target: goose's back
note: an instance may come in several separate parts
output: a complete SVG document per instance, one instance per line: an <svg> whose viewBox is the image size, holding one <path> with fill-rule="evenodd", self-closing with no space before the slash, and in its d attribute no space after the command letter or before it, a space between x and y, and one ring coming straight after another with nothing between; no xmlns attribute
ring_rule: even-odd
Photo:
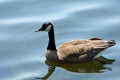
<svg viewBox="0 0 120 80"><path fill-rule="evenodd" d="M85 60L89 59L88 55L89 56L93 56L93 57L98 53L109 47L109 44L107 40L95 39L89 39L87 40L74 40L67 42L64 43L59 46L58 46L57 50L58 50L57 54L58 54L59 59L63 60L67 60L65 59L70 60L74 60L74 59L78 61L77 59L87 58Z"/></svg>

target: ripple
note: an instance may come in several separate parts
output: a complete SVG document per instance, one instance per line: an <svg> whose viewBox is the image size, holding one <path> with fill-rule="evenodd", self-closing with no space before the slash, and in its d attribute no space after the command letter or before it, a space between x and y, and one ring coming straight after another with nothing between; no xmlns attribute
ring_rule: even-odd
<svg viewBox="0 0 120 80"><path fill-rule="evenodd" d="M43 63L38 62L40 61L28 61L28 59L25 63L25 61L23 62L19 61L21 62L18 61L18 63L14 63L15 61L12 62L12 61L11 60L12 64L11 62L11 65L7 65L3 67L0 67L0 71L2 72L2 75L5 75L3 76L0 75L0 77L4 77L4 78L3 80L19 80L23 79L27 80L24 78L31 78L37 76L39 75L37 74L41 75L40 74L42 75L46 69L44 68L46 68L43 64ZM6 76L10 76L9 77L8 79L5 79L5 77ZM42 70L39 68L42 67ZM10 61L8 62L10 63Z"/></svg>
<svg viewBox="0 0 120 80"><path fill-rule="evenodd" d="M29 71L28 73L22 73L21 75L17 75L17 77L14 77L14 79L11 79L11 80L31 80L32 79L32 80L34 79L34 77L38 76L38 74L37 73L30 73ZM32 78L33 78L33 79Z"/></svg>
<svg viewBox="0 0 120 80"><path fill-rule="evenodd" d="M106 20L104 20L105 23L112 24L116 24L120 23L120 16L117 17L109 18Z"/></svg>
<svg viewBox="0 0 120 80"><path fill-rule="evenodd" d="M88 5L79 6L77 5L78 6L69 7L69 6L63 11L59 12L55 12L50 15L46 14L41 16L34 16L22 17L5 19L0 19L0 25L4 25L17 24L31 22L38 22L42 21L40 22L49 21L53 21L65 18L66 16L67 18L69 14L79 11L82 11L91 9L98 8L102 5L104 4L90 4Z"/></svg>
<svg viewBox="0 0 120 80"><path fill-rule="evenodd" d="M15 0L0 0L0 4L1 4L13 1Z"/></svg>
<svg viewBox="0 0 120 80"><path fill-rule="evenodd" d="M91 22L91 23L104 25L107 24L119 24L120 22L120 16L115 16L113 17L109 17L104 19L104 18L99 19L96 21Z"/></svg>

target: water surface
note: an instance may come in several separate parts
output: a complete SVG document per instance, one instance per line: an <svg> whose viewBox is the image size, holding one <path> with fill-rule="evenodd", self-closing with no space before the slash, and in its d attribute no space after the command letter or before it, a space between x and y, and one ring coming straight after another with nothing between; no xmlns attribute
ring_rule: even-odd
<svg viewBox="0 0 120 80"><path fill-rule="evenodd" d="M35 78L39 78L45 76L49 71L48 72L48 67L52 66L51 75L48 76L48 80L61 80L96 80L119 80L120 69L118 68L120 67L119 62L120 64L119 54L120 50L119 49L120 40L119 36L120 28L120 4L119 6L120 1L118 0L78 0L76 1L72 0L66 1L62 0L58 1L54 0L48 1L50 0L24 0L26 1L18 0L0 0L0 64L1 62L0 69L0 80L34 80ZM34 30L40 27L44 22L51 22L54 24L55 28L56 44L57 46L62 43L69 40L78 39L82 39L94 37L98 37L109 40L113 39L116 40L117 44L113 47L110 48L105 51L103 56L104 56L108 63L104 65L94 61L89 63L83 64L64 64L66 65L47 62L46 61L45 56L45 52L48 42L48 38L47 33L43 32L37 33L34 32Z"/></svg>

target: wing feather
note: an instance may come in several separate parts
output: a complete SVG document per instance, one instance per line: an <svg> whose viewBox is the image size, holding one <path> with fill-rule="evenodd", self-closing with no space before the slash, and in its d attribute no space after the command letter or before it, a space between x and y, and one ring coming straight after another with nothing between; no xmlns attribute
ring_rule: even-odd
<svg viewBox="0 0 120 80"><path fill-rule="evenodd" d="M59 55L59 59L63 59L69 57L67 56L77 55L78 57L84 55L84 54L88 54L91 55L89 54L93 55L92 52L94 52L99 49L103 49L108 48L109 43L108 45L107 41L103 40L91 39L92 40L88 39L90 40L74 40L61 44L63 45L58 46L57 51L58 49L58 53L57 54ZM102 50L99 50L99 52L98 50L96 54L100 52Z"/></svg>
<svg viewBox="0 0 120 80"><path fill-rule="evenodd" d="M88 40L72 40L74 41L70 41L63 44L58 47L58 54L60 59L64 59L62 58L72 55L82 55L87 53L91 51L93 47L89 45L89 47L87 43L90 41Z"/></svg>

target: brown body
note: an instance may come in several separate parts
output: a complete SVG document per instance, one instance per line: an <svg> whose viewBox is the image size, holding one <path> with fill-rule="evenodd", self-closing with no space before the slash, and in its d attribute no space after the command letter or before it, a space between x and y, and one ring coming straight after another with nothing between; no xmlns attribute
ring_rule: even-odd
<svg viewBox="0 0 120 80"><path fill-rule="evenodd" d="M101 52L115 44L116 43L112 40L110 41L104 40L97 38L90 38L92 39L84 40L74 40L67 42L64 43L59 46L58 45L57 51L51 50L47 50L46 54L46 58L50 60L65 62L84 62L89 61L96 58L101 56L102 55L97 56L97 55L102 53ZM111 43L113 44L110 44Z"/></svg>

